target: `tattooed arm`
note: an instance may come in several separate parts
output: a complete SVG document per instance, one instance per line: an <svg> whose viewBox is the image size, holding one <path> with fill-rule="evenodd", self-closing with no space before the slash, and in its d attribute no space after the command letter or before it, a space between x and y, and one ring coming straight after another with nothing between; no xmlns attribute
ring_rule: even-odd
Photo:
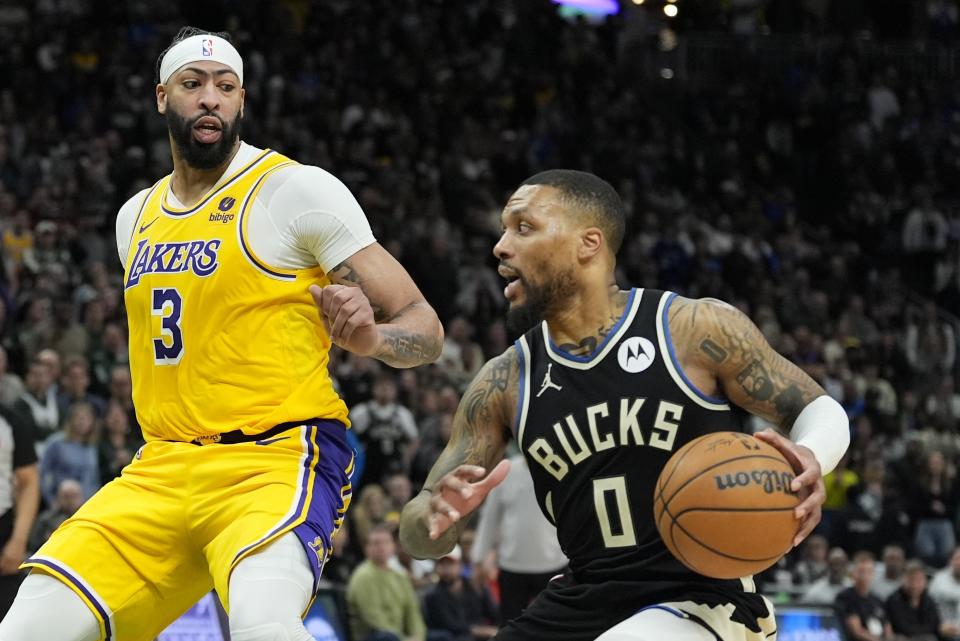
<svg viewBox="0 0 960 641"><path fill-rule="evenodd" d="M331 270L328 276L334 284L323 288L311 286L310 290L322 314L325 325L334 343L352 352L376 358L393 367L412 367L434 361L439 356L443 342L443 330L436 314L402 266L377 242L357 252Z"/></svg>
<svg viewBox="0 0 960 641"><path fill-rule="evenodd" d="M501 461L510 433L519 380L519 369L515 352L512 348L487 362L464 393L455 416L451 438L433 467L420 494L403 507L400 524L400 541L404 548L416 558L438 558L451 550L459 538L465 517L477 508L489 492L504 479L509 469L509 461Z"/></svg>
<svg viewBox="0 0 960 641"><path fill-rule="evenodd" d="M777 426L780 432L789 433L795 438L806 428L806 435L814 437L796 443L773 431L760 432L757 436L782 452L798 474L791 487L802 499L794 514L801 522L795 544L799 543L819 523L821 506L825 497L820 461L828 459L821 450L819 458L811 448L817 440L830 443L832 448L841 454L849 437L847 418L842 408L825 394L824 389L797 366L773 350L754 323L736 308L715 299L693 300L678 298L671 305L669 316L671 335L685 371L697 387L710 394L722 394L739 406Z"/></svg>

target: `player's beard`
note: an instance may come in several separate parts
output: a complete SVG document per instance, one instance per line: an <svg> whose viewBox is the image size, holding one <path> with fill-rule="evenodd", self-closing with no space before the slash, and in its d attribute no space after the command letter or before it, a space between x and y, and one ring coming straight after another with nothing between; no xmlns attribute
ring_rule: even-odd
<svg viewBox="0 0 960 641"><path fill-rule="evenodd" d="M560 311L567 307L576 290L576 286L572 269L559 269L554 275L541 283L534 284L518 274L526 300L522 304L509 306L506 317L506 324L508 332L513 335L521 334L550 316L552 314Z"/></svg>
<svg viewBox="0 0 960 641"><path fill-rule="evenodd" d="M223 164L228 159L241 132L242 115L238 114L234 120L228 123L213 113L203 113L191 119L185 118L169 107L165 114L169 132L180 156L190 167L197 169L213 169ZM221 125L221 136L219 140L213 143L202 143L193 138L193 127L199 119L206 116L212 116L218 119Z"/></svg>

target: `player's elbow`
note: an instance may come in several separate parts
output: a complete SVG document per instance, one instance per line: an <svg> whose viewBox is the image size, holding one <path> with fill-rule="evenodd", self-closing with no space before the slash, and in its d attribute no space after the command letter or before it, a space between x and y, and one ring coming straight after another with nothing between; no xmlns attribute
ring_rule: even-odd
<svg viewBox="0 0 960 641"><path fill-rule="evenodd" d="M427 362L431 363L435 361L440 357L445 337L444 329L441 322L434 309L428 305L433 318L433 332L432 349L428 350L427 355Z"/></svg>

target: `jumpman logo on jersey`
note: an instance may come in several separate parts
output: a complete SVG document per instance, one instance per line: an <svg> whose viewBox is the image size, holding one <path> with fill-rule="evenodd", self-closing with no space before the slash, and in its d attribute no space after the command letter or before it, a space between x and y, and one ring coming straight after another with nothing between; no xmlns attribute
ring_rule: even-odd
<svg viewBox="0 0 960 641"><path fill-rule="evenodd" d="M562 390L562 386L555 383L551 380L551 375L552 363L548 364L548 368L544 378L542 382L540 390L536 396L539 397L548 389L555 389L559 391Z"/></svg>

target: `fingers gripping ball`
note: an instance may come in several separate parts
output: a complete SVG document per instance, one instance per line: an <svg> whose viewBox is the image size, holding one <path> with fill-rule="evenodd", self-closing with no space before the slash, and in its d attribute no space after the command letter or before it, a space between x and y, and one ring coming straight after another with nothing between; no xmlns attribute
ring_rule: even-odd
<svg viewBox="0 0 960 641"><path fill-rule="evenodd" d="M729 579L755 574L769 567L789 550L800 525L793 513L800 500L789 488L795 476L792 467L777 449L749 435L731 432L718 432L695 439L674 453L660 474L654 494L654 518L661 537L672 554L691 570L710 577Z"/></svg>

